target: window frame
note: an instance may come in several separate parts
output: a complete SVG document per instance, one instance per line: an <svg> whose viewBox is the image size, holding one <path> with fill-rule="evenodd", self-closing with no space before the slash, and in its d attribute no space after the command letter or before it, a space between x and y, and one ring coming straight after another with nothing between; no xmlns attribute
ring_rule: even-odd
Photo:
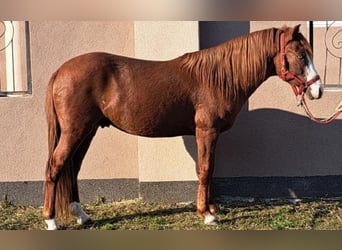
<svg viewBox="0 0 342 250"><path fill-rule="evenodd" d="M325 90L332 91L342 91L342 54L339 56L333 54L329 49L327 43L332 42L327 34L331 27L335 28L337 27L341 27L337 33L341 31L342 33L342 21L308 21L309 41L312 47L315 56L315 50L322 49L324 54L324 58L322 58L324 65L323 73L321 71L321 78L325 86ZM338 80L330 83L327 74L329 73L328 70L329 58L333 58L336 62L339 61L338 70L337 75L338 73ZM325 28L325 32L323 37L319 37L324 40L324 48L319 48L315 47L316 43L320 41L315 40L315 28ZM333 27L334 24L338 25ZM342 47L340 48L342 53ZM340 40L339 43L342 43ZM337 36L333 36L334 38ZM322 43L322 39L320 42Z"/></svg>
<svg viewBox="0 0 342 250"><path fill-rule="evenodd" d="M29 21L0 21L3 26L3 31L0 35L4 39L3 46L0 51L2 59L1 64L4 72L0 72L0 97L18 97L30 95L32 94L32 83L31 66L30 43ZM6 32L10 32L13 34L9 34L9 42L6 42ZM19 65L20 69L17 69ZM19 35L15 35L19 33Z"/></svg>

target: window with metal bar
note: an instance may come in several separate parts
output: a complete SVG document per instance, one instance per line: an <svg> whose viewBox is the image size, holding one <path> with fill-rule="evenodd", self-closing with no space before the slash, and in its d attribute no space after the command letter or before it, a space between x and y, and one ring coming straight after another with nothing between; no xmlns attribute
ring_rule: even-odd
<svg viewBox="0 0 342 250"><path fill-rule="evenodd" d="M309 21L308 23L310 35L310 41L314 51L314 63L325 85L326 89L335 90L342 90L342 21Z"/></svg>
<svg viewBox="0 0 342 250"><path fill-rule="evenodd" d="M0 21L0 97L19 96L27 95L32 93L31 73L30 64L29 32L29 27L28 22L20 21Z"/></svg>

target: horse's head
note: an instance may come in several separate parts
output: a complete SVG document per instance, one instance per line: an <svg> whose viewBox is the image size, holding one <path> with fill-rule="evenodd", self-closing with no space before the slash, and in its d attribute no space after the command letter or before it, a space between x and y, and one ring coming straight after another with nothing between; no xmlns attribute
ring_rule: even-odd
<svg viewBox="0 0 342 250"><path fill-rule="evenodd" d="M323 93L323 85L318 74L315 69L312 59L312 49L310 45L303 35L299 31L300 24L292 28L283 28L280 33L279 42L280 46L279 55L277 58L277 73L282 79L290 84L296 96L306 93L310 99L320 99Z"/></svg>

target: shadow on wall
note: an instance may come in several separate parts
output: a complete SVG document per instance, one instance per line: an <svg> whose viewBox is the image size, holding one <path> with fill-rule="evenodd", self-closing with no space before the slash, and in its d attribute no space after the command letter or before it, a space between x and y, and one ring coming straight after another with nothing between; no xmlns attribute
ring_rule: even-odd
<svg viewBox="0 0 342 250"><path fill-rule="evenodd" d="M214 177L220 179L221 185L229 186L228 190L220 192L227 196L254 196L254 190L248 195L248 191L241 191L245 189L255 189L255 180L260 184L260 188L257 192L269 192L269 188L286 189L280 192L273 192L277 196L293 196L290 185L294 185L300 195L309 197L315 194L319 195L335 196L342 194L342 186L330 183L331 179L336 181L336 177L342 175L342 157L341 153L342 143L342 120L337 120L328 125L318 125L305 116L279 110L269 109L262 109L249 112L246 104L237 119L232 129L221 134L217 146L216 153ZM183 137L185 147L189 154L197 161L197 149L194 137ZM237 181L233 178L239 179L235 185L245 185L250 187L241 187L240 191L233 190L232 183L221 184L224 182ZM316 176L335 176L334 178L317 179ZM314 185L308 178L315 176ZM317 190L308 190L324 188L324 194ZM329 190L329 186L339 190ZM272 193L262 196L272 197ZM277 179L272 177L282 177ZM264 184L269 181L269 185ZM335 194L329 195L329 192Z"/></svg>
<svg viewBox="0 0 342 250"><path fill-rule="evenodd" d="M202 49L212 47L224 42L232 39L249 33L250 31L250 25L249 21L231 21L227 22L217 21L199 21L199 34L200 48Z"/></svg>
<svg viewBox="0 0 342 250"><path fill-rule="evenodd" d="M341 153L342 143L342 120L337 120L328 125L320 125L315 123L305 116L299 115L284 111L271 109L262 109L248 112L247 105L245 105L232 128L220 135L216 151L215 171L214 176L218 177L247 176L308 176L331 175L338 175L342 174L342 157ZM195 137L183 137L184 144L187 150L195 161L197 158Z"/></svg>

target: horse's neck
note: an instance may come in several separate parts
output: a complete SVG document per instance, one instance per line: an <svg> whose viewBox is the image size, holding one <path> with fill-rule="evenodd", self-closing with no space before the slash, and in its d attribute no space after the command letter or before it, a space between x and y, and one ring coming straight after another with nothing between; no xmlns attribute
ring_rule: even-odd
<svg viewBox="0 0 342 250"><path fill-rule="evenodd" d="M278 42L274 38L274 34L270 32L270 36L272 39L268 38L261 44L251 39L253 35L257 35L263 31L253 34L253 33L246 37L244 42L248 43L248 49L242 52L240 56L242 58L241 60L240 67L244 69L240 72L244 72L247 77L242 77L243 81L239 82L236 84L240 89L240 93L246 97L250 97L262 83L266 81L270 77L276 75L274 60L277 54L277 50L274 44ZM238 50L238 46L233 49ZM275 32L277 30L272 30ZM257 52L253 54L256 50ZM245 58L249 58L248 60Z"/></svg>
<svg viewBox="0 0 342 250"><path fill-rule="evenodd" d="M231 101L237 98L249 97L267 78L274 74L273 57L277 54L274 48L275 38L275 30L265 30L260 32L256 32L243 37L237 38L212 48L184 55L181 59L182 67L189 73L190 77L196 80L203 86L208 87Z"/></svg>

